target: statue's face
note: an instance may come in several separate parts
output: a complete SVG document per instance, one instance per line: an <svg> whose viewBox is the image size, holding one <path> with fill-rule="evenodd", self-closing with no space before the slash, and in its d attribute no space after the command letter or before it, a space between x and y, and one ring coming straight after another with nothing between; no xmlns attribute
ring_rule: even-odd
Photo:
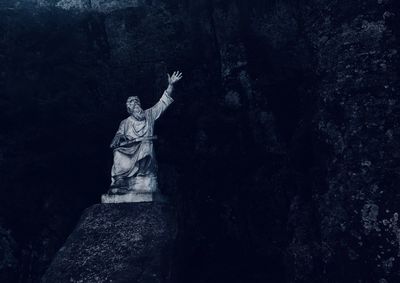
<svg viewBox="0 0 400 283"><path fill-rule="evenodd" d="M144 112L142 108L141 107L140 101L136 100L137 101L131 101L127 103L127 109L129 113L135 117L140 119L144 117Z"/></svg>
<svg viewBox="0 0 400 283"><path fill-rule="evenodd" d="M141 107L140 102L132 102L134 103L130 103L128 107L129 107L131 113L138 114L142 112L143 111Z"/></svg>

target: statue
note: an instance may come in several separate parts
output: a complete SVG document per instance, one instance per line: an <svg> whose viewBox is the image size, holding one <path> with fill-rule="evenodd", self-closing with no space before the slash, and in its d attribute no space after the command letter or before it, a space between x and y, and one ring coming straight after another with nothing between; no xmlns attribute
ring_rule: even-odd
<svg viewBox="0 0 400 283"><path fill-rule="evenodd" d="M157 166L153 146L153 141L157 138L153 133L154 123L173 101L171 95L174 88L174 84L182 78L182 73L178 72L174 72L171 76L168 73L168 87L164 92L160 100L152 107L146 110L142 110L139 98L136 96L129 97L126 102L127 110L130 116L122 121L114 138L110 146L113 150L114 160L111 172L111 184L109 192L102 196L102 203L134 202L153 201L161 197L158 190L157 181Z"/></svg>

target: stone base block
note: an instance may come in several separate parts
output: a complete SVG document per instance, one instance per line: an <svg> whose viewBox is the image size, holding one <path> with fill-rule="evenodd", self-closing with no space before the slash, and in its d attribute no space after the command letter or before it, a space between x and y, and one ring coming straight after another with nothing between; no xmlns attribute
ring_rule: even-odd
<svg viewBox="0 0 400 283"><path fill-rule="evenodd" d="M149 176L138 176L133 178L129 178L128 181L128 189L136 192L147 193L153 193L157 191L158 189L158 184L156 176L151 175Z"/></svg>
<svg viewBox="0 0 400 283"><path fill-rule="evenodd" d="M138 192L131 192L126 194L120 195L114 195L106 194L102 195L101 200L102 203L125 203L146 202L166 202L166 200L164 196L157 192L152 193Z"/></svg>

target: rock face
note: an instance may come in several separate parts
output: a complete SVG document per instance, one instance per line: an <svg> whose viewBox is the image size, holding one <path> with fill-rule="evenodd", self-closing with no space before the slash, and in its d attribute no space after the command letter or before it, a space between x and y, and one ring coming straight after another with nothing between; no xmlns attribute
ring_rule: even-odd
<svg viewBox="0 0 400 283"><path fill-rule="evenodd" d="M399 30L398 19L399 5L393 1L378 1L360 0L350 4L343 5L337 1L313 1L312 7L304 10L304 30L315 49L316 71L321 76L316 91L318 101L311 128L313 132L315 144L316 162L325 165L320 168L315 164L311 170L315 172L314 183L311 187L311 199L304 202L316 208L312 214L317 215L317 221L306 225L318 227L319 233L312 233L315 238L311 241L298 233L293 239L293 263L297 259L300 273L293 273L293 280L317 280L317 273L323 282L399 282L399 242L398 213L399 195L395 192L399 182L399 126L400 112L399 87ZM318 258L325 264L321 266L312 261ZM304 209L294 209L296 205L293 201L293 215ZM307 273L307 266L314 266Z"/></svg>
<svg viewBox="0 0 400 283"><path fill-rule="evenodd" d="M85 211L79 223L64 245L60 250L42 279L42 282L126 282L147 282L171 282L172 249L176 235L176 224L173 210L169 205L154 203L137 203L133 204L101 204L92 206Z"/></svg>
<svg viewBox="0 0 400 283"><path fill-rule="evenodd" d="M121 9L134 8L141 6L146 2L143 0L23 0L19 1L7 0L2 0L0 3L0 8L3 6L15 8L26 7L37 8L35 7L46 8L60 8L65 10L84 11L93 11L107 13Z"/></svg>
<svg viewBox="0 0 400 283"><path fill-rule="evenodd" d="M400 169L399 28L400 4L395 0L356 0L352 1L324 0L157 0L135 1L34 0L8 1L0 3L0 88L1 132L0 175L5 192L0 195L0 211L20 251L16 263L21 271L21 281L35 282L72 228L82 209L95 202L108 186L111 157L108 146L124 112L123 106L128 96L139 95L144 106L150 106L158 100L166 85L165 72L181 69L185 76L176 94L176 102L158 124L157 154L160 167L160 189L177 200L179 216L179 258L180 282L200 283L221 282L330 282L399 282L400 212ZM46 276L50 276L53 270L75 266L72 259L64 264L58 255Z"/></svg>
<svg viewBox="0 0 400 283"><path fill-rule="evenodd" d="M143 1L141 0L123 0L121 1L113 0L112 1L106 0L62 0L56 2L55 6L65 9L91 10L101 12L109 12L120 9L132 8L137 7L141 5ZM50 5L45 2L50 2L48 1L43 1L42 5Z"/></svg>
<svg viewBox="0 0 400 283"><path fill-rule="evenodd" d="M18 268L17 269L18 264L16 256L16 244L14 240L11 236L9 231L5 229L0 225L0 282L12 282L17 280Z"/></svg>

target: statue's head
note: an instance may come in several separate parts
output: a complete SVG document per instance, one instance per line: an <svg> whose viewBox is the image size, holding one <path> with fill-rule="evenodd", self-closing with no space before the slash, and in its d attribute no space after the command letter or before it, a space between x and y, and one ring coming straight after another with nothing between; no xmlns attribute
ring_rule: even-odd
<svg viewBox="0 0 400 283"><path fill-rule="evenodd" d="M137 119L140 120L144 119L144 112L142 108L141 109L140 99L136 96L130 96L127 100L126 104L127 110L128 113L133 116Z"/></svg>

